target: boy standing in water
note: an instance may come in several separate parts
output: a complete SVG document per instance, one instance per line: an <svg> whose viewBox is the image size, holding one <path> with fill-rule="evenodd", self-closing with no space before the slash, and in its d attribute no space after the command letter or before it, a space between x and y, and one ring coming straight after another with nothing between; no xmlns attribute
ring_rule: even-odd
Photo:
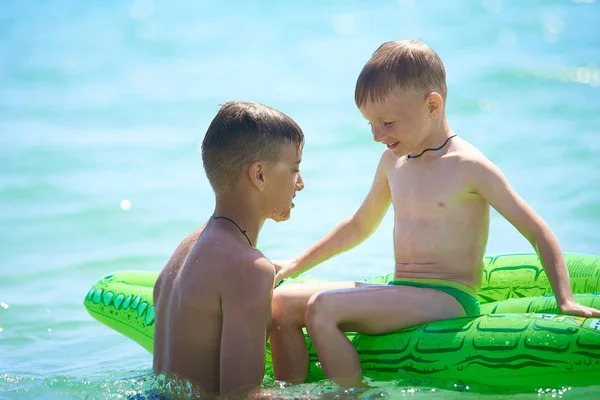
<svg viewBox="0 0 600 400"><path fill-rule="evenodd" d="M275 272L274 265L254 246L265 220L283 221L289 218L296 191L303 189L304 184L299 172L304 140L303 132L293 120L278 110L257 103L231 102L222 106L210 125L202 144L203 165L216 197L215 210L208 221L182 241L160 274L154 288L154 300L156 315L153 368L155 373L163 375L176 386L188 387L191 382L193 393L204 395L244 395L261 384L265 365L265 348L271 317L270 308Z"/></svg>
<svg viewBox="0 0 600 400"><path fill-rule="evenodd" d="M390 286L355 282L330 282L311 285L285 285L276 289L273 297L271 343L276 379L301 383L307 375L308 355L302 327L306 326L326 376L344 386L361 385L362 371L356 350L343 333L348 331L370 334L379 334L434 321L479 314L479 304L475 296L481 282L489 225L490 205L521 232L538 253L550 280L562 313L586 316L600 316L600 311L576 304L571 291L568 273L558 241L548 226L511 187L502 172L473 146L452 131L445 116L446 88L445 69L439 56L429 47L418 41L386 42L378 48L364 67L357 81L355 93L356 105L369 124L375 141L385 145L370 191L358 210L300 256L282 265L275 281L298 275L339 253L349 250L365 240L377 227L391 204L394 208L394 238L395 280Z"/></svg>

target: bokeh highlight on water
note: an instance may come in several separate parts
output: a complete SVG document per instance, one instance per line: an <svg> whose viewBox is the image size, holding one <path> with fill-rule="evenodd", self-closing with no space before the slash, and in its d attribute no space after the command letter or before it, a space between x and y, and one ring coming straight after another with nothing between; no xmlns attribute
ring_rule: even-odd
<svg viewBox="0 0 600 400"><path fill-rule="evenodd" d="M202 169L198 146L219 104L229 100L254 100L279 108L298 121L307 135L302 170L307 187L297 195L291 221L266 224L258 244L272 259L289 258L308 247L359 206L370 185L382 146L373 142L368 127L353 103L354 83L363 64L382 41L411 38L423 39L439 53L448 68L448 117L455 132L478 147L503 170L517 191L542 215L560 239L564 251L600 254L600 208L598 171L600 167L600 6L594 0L470 1L334 1L274 2L109 0L101 2L23 0L0 4L0 398L120 398L146 388L151 356L130 341L94 321L82 308L83 297L96 279L114 270L159 270L182 237L208 218L215 203ZM362 245L315 268L310 274L325 279L359 279L390 271L393 262L390 212L378 230ZM455 398L480 394L456 383L413 383L402 381L376 383L366 393L341 396ZM493 213L488 254L531 251L530 246L509 223ZM284 397L327 397L333 390L327 382L284 389L269 383L272 392ZM518 398L551 397L594 398L600 393L599 387L527 392ZM485 397L512 397L483 390Z"/></svg>

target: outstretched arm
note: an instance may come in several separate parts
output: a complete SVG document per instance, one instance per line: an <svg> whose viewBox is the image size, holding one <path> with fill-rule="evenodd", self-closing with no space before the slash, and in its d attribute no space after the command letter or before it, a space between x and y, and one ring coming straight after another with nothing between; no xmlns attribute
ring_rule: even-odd
<svg viewBox="0 0 600 400"><path fill-rule="evenodd" d="M581 315L586 317L595 316L600 316L600 310L587 307L577 304L574 300L569 277L563 254L557 238L545 221L515 192L500 169L488 160L483 158L469 163L470 173L474 178L474 189L497 211L517 229L531 244L539 256L552 286L560 310L565 314Z"/></svg>
<svg viewBox="0 0 600 400"><path fill-rule="evenodd" d="M355 214L341 222L330 232L301 255L280 270L276 278L276 283L287 276L296 276L340 253L347 251L361 243L373 233L380 223L389 207L391 200L390 190L387 178L387 172L396 160L395 156L387 149L381 157L371 188L367 196Z"/></svg>
<svg viewBox="0 0 600 400"><path fill-rule="evenodd" d="M223 396L244 398L247 393L259 387L262 381L265 365L266 339L271 320L270 305L272 296L274 273L272 265L265 259L261 259L239 266L239 270L223 290L221 301L223 320L221 340L220 371L220 391Z"/></svg>

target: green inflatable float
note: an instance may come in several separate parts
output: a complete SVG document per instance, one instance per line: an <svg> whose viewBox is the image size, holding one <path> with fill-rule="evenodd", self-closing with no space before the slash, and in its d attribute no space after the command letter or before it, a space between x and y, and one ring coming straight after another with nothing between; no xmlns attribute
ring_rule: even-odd
<svg viewBox="0 0 600 400"><path fill-rule="evenodd" d="M365 376L379 381L412 378L440 379L468 385L480 384L495 387L533 389L567 386L588 386L600 383L600 319L565 316L560 314L547 277L536 254L527 253L486 257L483 284L478 293L482 306L480 316L459 318L435 322L381 335L346 334L357 349ZM154 311L152 295L158 272L122 271L103 277L87 293L84 304L89 313L100 322L135 341L149 351L153 351ZM571 278L571 285L577 302L600 309L600 256L568 253L565 257ZM324 378L315 353L308 338L310 353L309 381L316 381ZM269 345L267 344L266 375L273 376ZM386 283L394 277L390 275L366 279L371 282Z"/></svg>

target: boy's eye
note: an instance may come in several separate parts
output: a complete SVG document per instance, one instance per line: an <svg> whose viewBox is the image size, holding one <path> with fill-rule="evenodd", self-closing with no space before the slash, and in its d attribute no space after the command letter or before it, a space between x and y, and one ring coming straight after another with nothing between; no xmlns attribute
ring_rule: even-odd
<svg viewBox="0 0 600 400"><path fill-rule="evenodd" d="M393 122L388 122L382 121L381 124L386 127L388 127L392 126L394 122L392 121ZM372 123L371 122L367 122L368 127L369 126L372 126Z"/></svg>

